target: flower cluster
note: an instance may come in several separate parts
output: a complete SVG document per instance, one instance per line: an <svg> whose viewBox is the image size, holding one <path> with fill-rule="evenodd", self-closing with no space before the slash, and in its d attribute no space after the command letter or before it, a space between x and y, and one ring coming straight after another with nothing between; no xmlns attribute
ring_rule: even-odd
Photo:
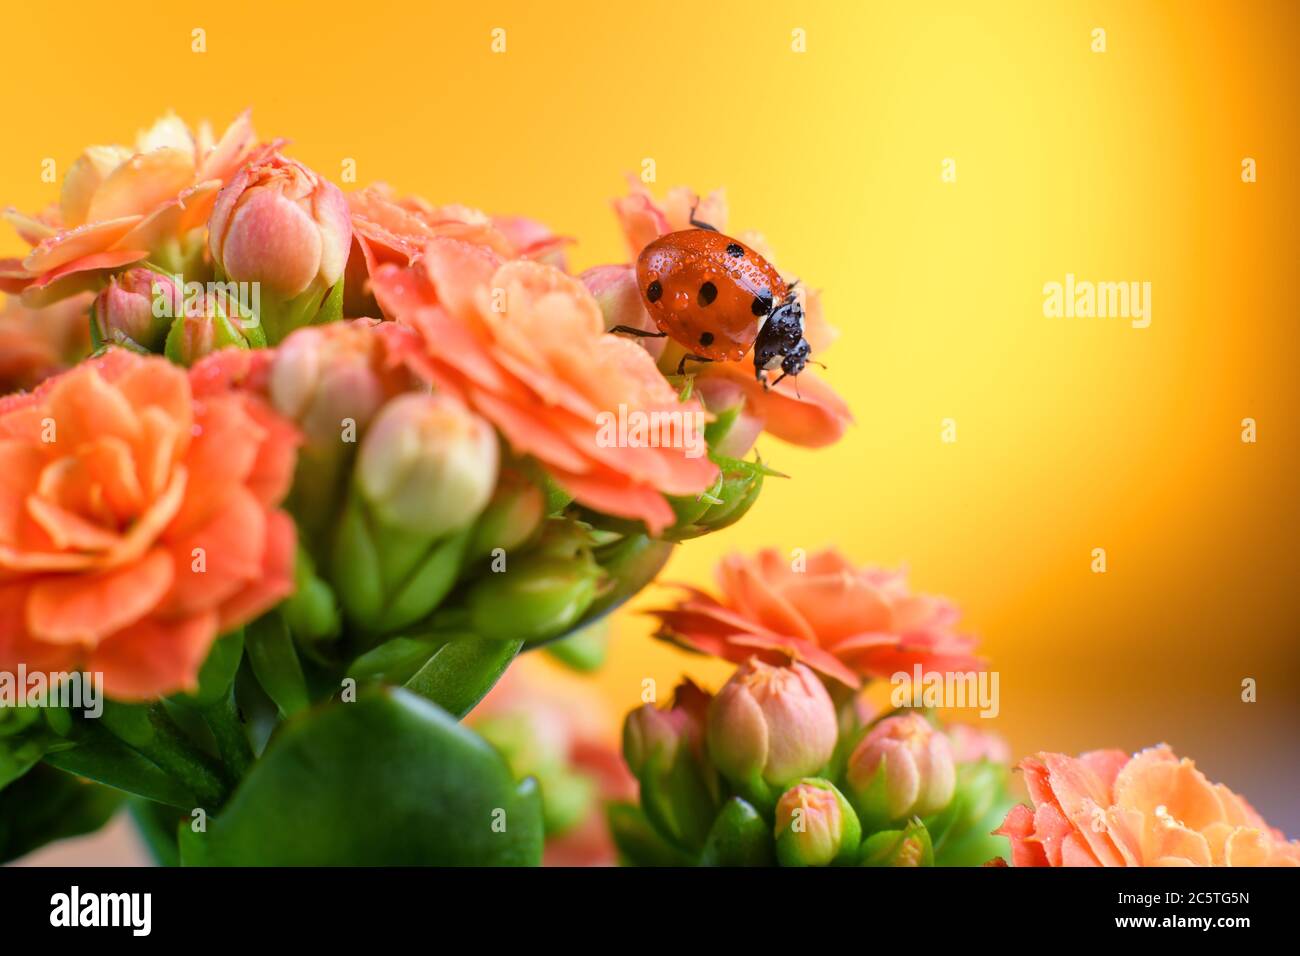
<svg viewBox="0 0 1300 956"><path fill-rule="evenodd" d="M1099 750L1076 758L1044 752L1019 763L1032 805L1017 804L1009 795L1009 751L1002 739L964 724L941 725L930 712L905 707L879 716L864 693L872 678L972 670L981 667L972 639L956 632L957 611L947 600L911 593L898 573L855 567L833 551L787 558L771 548L754 556L732 555L719 565L720 598L690 587L675 605L654 611L664 640L741 665L714 697L686 682L666 710L648 703L629 715L625 727L624 756L640 784L639 806L629 804L610 818L621 849L628 861L747 865L1007 865L1023 866L1300 865L1300 845L1270 826L1243 799L1161 745L1138 754Z"/></svg>
<svg viewBox="0 0 1300 956"><path fill-rule="evenodd" d="M797 660L846 687L857 688L872 678L887 678L900 671L945 672L978 670L983 663L973 655L974 639L955 630L959 612L945 599L910 592L903 573L855 566L833 549L792 558L767 548L751 557L737 554L723 560L716 571L721 597L714 597L694 587L684 587L684 597L673 606L651 612L661 621L660 636L686 648L738 663L755 654L768 661Z"/></svg>
<svg viewBox="0 0 1300 956"><path fill-rule="evenodd" d="M1300 841L1288 841L1280 831L1269 826L1245 800L1222 784L1212 784L1188 758L1180 759L1162 744L1131 755L1118 750L1093 751L1077 757L1043 752L1020 762L1034 807L1014 806L997 832L1010 839L1014 866L1300 866Z"/></svg>
<svg viewBox="0 0 1300 956"><path fill-rule="evenodd" d="M568 273L569 239L530 219L429 202L377 184L349 194L285 152L286 140L259 140L246 113L218 137L168 114L129 145L90 146L68 170L57 205L34 215L4 210L30 251L0 263L0 487L0 672L87 673L110 699L102 720L55 708L45 721L1 715L0 788L22 779L38 761L168 805L217 809L275 771L258 771L288 746L256 752L273 722L309 711L328 726L331 706L364 696L397 740L412 720L395 688L461 718L480 701L521 650L574 637L651 581L677 542L731 525L752 507L770 470L746 455L760 429L811 447L837 439L849 417L841 402L809 378L802 393L733 387L671 372L637 341L614 333L608 285ZM532 799L499 759L482 765L481 740L425 714L421 753L457 752L465 780L479 772L489 807ZM513 771L548 778L546 813L520 810L518 845L497 840L496 851L530 857L530 822L565 829L564 792L575 793L555 754L533 763L518 758L499 719L492 727ZM609 422L680 422L650 440L633 440ZM202 852L231 852L216 834ZM811 294L805 306L814 325L821 315Z"/></svg>
<svg viewBox="0 0 1300 956"><path fill-rule="evenodd" d="M882 715L867 714L852 696L837 692L838 704L817 673L798 662L773 666L755 657L744 662L712 697L690 681L680 686L668 708L647 704L629 714L624 729L624 756L640 785L640 806L627 805L610 819L621 850L630 861L709 865L876 866L978 865L998 855L1001 847L990 831L1008 810L1007 766L995 756L1002 742L970 727L945 729L920 711L901 710Z"/></svg>

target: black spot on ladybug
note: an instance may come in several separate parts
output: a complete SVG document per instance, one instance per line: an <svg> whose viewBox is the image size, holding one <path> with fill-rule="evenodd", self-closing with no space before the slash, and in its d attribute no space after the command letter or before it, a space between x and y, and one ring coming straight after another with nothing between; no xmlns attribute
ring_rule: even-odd
<svg viewBox="0 0 1300 956"><path fill-rule="evenodd" d="M738 258L743 257L744 253L744 248L739 244L734 242L727 245L726 250L727 254L733 257Z"/></svg>
<svg viewBox="0 0 1300 956"><path fill-rule="evenodd" d="M710 332L704 332L699 336L699 341L701 345L706 347L711 345L714 340L714 335Z"/></svg>
<svg viewBox="0 0 1300 956"><path fill-rule="evenodd" d="M660 281L656 280L650 283L646 291L646 297L652 303L658 301L662 295L662 287Z"/></svg>
<svg viewBox="0 0 1300 956"><path fill-rule="evenodd" d="M715 284L710 281L706 281L701 286L698 293L697 299L699 306L708 306L716 299L718 290Z"/></svg>
<svg viewBox="0 0 1300 956"><path fill-rule="evenodd" d="M770 312L772 303L770 296L755 296L751 304L751 312L756 316L765 316Z"/></svg>

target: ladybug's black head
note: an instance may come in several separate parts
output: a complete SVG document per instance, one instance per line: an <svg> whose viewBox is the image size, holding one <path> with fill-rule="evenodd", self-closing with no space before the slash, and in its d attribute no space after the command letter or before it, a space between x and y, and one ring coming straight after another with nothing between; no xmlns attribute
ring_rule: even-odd
<svg viewBox="0 0 1300 956"><path fill-rule="evenodd" d="M810 347L803 335L803 310L798 300L792 292L769 316L757 336L754 347L754 362L757 379L768 385L764 371L780 369L783 374L770 384L775 384L787 375L797 376L804 368L810 355Z"/></svg>

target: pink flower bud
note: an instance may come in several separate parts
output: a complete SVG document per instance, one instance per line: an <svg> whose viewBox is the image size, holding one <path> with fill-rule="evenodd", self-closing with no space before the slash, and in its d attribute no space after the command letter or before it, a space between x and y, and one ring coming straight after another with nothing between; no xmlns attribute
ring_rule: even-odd
<svg viewBox="0 0 1300 956"><path fill-rule="evenodd" d="M299 425L310 447L325 451L343 449L348 443L357 441L385 400L399 390L398 378L389 368L384 340L368 319L301 328L289 335L277 349L269 380L270 397L276 410Z"/></svg>
<svg viewBox="0 0 1300 956"><path fill-rule="evenodd" d="M871 827L912 815L924 817L942 810L952 798L956 782L955 767L948 739L919 714L908 713L883 719L871 729L850 755L846 770L849 792L865 824Z"/></svg>
<svg viewBox="0 0 1300 956"><path fill-rule="evenodd" d="M220 192L209 221L209 245L213 258L231 281L261 283L263 291L286 301L298 296L314 285L331 288L343 274L351 244L351 218L342 191L302 164L276 153L245 165Z"/></svg>
<svg viewBox="0 0 1300 956"><path fill-rule="evenodd" d="M853 858L860 843L861 827L854 811L842 794L828 781L809 778L790 788L781 796L776 805L774 833L778 859L784 866L826 866L838 861L845 862Z"/></svg>
<svg viewBox="0 0 1300 956"><path fill-rule="evenodd" d="M708 716L708 744L711 757L720 772L738 786L751 787L759 783L782 789L800 778L813 775L830 760L837 738L836 710L824 686L812 671L798 662L785 666L772 666L753 658L741 665L715 697Z"/></svg>
<svg viewBox="0 0 1300 956"><path fill-rule="evenodd" d="M181 314L183 307L183 292L171 276L142 267L130 269L112 278L94 300L92 315L98 337L103 343L131 346L154 352L160 352L173 318Z"/></svg>
<svg viewBox="0 0 1300 956"><path fill-rule="evenodd" d="M717 814L720 796L717 777L705 758L703 745L704 721L709 699L707 694L687 679L676 690L671 708L659 710L651 702L632 712L624 720L623 753L629 768L640 784L640 802L647 819L670 843L694 852L702 845Z"/></svg>
<svg viewBox="0 0 1300 956"><path fill-rule="evenodd" d="M644 307L633 267L629 265L607 265L590 268L579 276L600 306L607 329L617 326L626 326L654 334L658 332L658 328ZM662 337L630 337L645 348L653 358L658 359L664 351L667 339Z"/></svg>
<svg viewBox="0 0 1300 956"><path fill-rule="evenodd" d="M464 528L475 521L486 505L496 484L499 458L498 437L490 425L453 398L443 394L405 393L387 403L376 417L362 443L356 469L357 487L378 521L415 535L439 537Z"/></svg>
<svg viewBox="0 0 1300 956"><path fill-rule="evenodd" d="M650 760L658 755L665 767L671 765L680 747L687 743L690 730L688 718L684 711L671 709L661 710L652 703L647 703L629 713L625 719L623 731L623 754L631 772L638 776L645 770Z"/></svg>

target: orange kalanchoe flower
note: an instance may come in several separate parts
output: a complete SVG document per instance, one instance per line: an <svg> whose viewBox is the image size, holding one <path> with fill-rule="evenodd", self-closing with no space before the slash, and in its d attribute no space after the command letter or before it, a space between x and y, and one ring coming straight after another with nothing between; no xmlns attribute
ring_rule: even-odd
<svg viewBox="0 0 1300 956"><path fill-rule="evenodd" d="M292 479L296 433L255 397L218 388L197 399L185 372L165 360L116 349L45 382L36 392L0 400L0 669L102 672L105 692L118 699L143 699L192 688L214 638L260 614L292 591L296 533L289 515L276 509Z"/></svg>
<svg viewBox="0 0 1300 956"><path fill-rule="evenodd" d="M206 125L193 132L178 118L170 113L138 136L136 146L90 146L70 167L63 183L59 206L33 218L9 208L3 215L34 248L22 260L0 260L0 292L22 292L24 303L37 307L96 287L105 275L151 256L170 253L169 247L204 225L222 186L254 150L254 133L247 113L243 113L216 142Z"/></svg>
<svg viewBox="0 0 1300 956"><path fill-rule="evenodd" d="M583 284L552 267L529 261L505 261L488 248L453 239L432 239L414 268L383 265L372 279L383 309L417 331L417 347L407 350L407 362L423 379L458 396L495 425L518 453L535 456L559 485L581 503L607 514L641 520L656 534L675 520L664 494L699 494L714 482L718 469L706 456L689 457L686 449L671 447L608 447L598 439L600 413L703 414L697 403L681 401L645 351L624 338L605 334L600 309Z"/></svg>
<svg viewBox="0 0 1300 956"><path fill-rule="evenodd" d="M782 440L805 447L821 447L837 442L853 418L845 402L816 376L806 371L796 379L788 378L767 390L755 377L752 354L739 361L701 364L691 370L706 395L710 379L721 379L745 395L746 413L761 421L764 429ZM663 234L692 228L690 221L693 206L698 202L694 217L726 233L728 213L725 197L720 190L702 198L684 187L672 188L662 202L657 201L639 181L632 177L629 195L613 202L633 263L644 247ZM632 265L598 267L584 274L607 308L606 323L653 330L654 325L641 302ZM801 284L795 289L804 311L804 332L815 359L820 359L837 334L824 319L819 293ZM734 236L771 262L775 261L763 235L747 230ZM620 284L631 292L619 295Z"/></svg>
<svg viewBox="0 0 1300 956"><path fill-rule="evenodd" d="M1179 759L1167 745L1158 745L1131 756L1119 750L1093 751L1076 758L1057 753L1040 753L1020 763L1034 808L1019 804L1010 811L998 833L1011 839L1014 866L1300 866L1300 841L1288 841L1281 832L1269 826L1246 801L1222 784L1212 784L1189 759Z"/></svg>
<svg viewBox="0 0 1300 956"><path fill-rule="evenodd" d="M505 259L533 259L564 269L564 248L571 240L555 235L545 225L523 217L493 217L476 209L459 205L435 206L416 196L400 197L388 185L380 183L348 194L346 198L352 215L353 249L348 264L348 283L355 291L346 293L355 304L348 314L359 314L365 311L364 291L370 276L385 262L408 267L418 260L428 242L435 237L455 238L488 248Z"/></svg>
<svg viewBox="0 0 1300 956"><path fill-rule="evenodd" d="M958 611L944 599L909 592L903 573L855 567L833 549L810 555L799 567L776 549L764 549L752 558L732 554L716 570L723 597L719 599L685 585L686 597L673 607L650 612L662 622L659 636L688 648L739 663L754 655L773 663L796 660L852 688L859 687L865 677L888 677L897 672L947 672L980 669L983 663L972 654L975 640L954 632Z"/></svg>

